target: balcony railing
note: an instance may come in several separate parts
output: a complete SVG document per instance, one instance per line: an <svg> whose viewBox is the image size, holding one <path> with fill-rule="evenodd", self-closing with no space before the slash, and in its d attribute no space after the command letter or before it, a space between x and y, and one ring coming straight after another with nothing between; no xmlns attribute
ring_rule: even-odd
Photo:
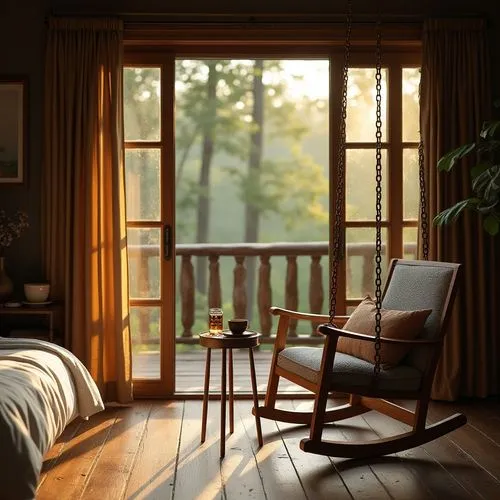
<svg viewBox="0 0 500 500"><path fill-rule="evenodd" d="M285 287L285 295L283 307L296 310L299 305L298 274L298 257L303 256L310 257L308 293L308 312L319 313L323 310L326 285L328 297L328 283L323 283L323 271L322 258L328 256L328 242L316 242L312 243L184 244L176 245L176 255L180 259L179 284L182 331L177 331L176 342L183 344L197 343L198 339L193 337L193 328L196 319L195 284L193 257L208 257L208 307L220 307L222 300L222 288L220 266L220 258L234 258L232 302L235 317L245 317L247 313L247 279L245 262L248 257L258 258L256 294L256 305L258 310L259 330L263 335L263 342L272 342L272 318L269 312L272 294L271 277L271 260L277 258L286 258ZM352 259L361 257L362 265L356 267L361 274L361 290L368 291L373 289L375 248L374 242L348 243L347 248L347 282L351 283L353 268ZM149 290L150 274L149 258L159 258L160 250L158 245L128 245L129 258L137 271L138 286L139 290ZM297 345L315 343L323 340L317 337L315 324L311 325L310 334L298 335L296 322L291 322L289 335ZM154 339L149 338L150 324L150 309L145 307L139 316L139 336L142 343L155 343ZM415 255L416 243L406 243L404 247L404 255Z"/></svg>

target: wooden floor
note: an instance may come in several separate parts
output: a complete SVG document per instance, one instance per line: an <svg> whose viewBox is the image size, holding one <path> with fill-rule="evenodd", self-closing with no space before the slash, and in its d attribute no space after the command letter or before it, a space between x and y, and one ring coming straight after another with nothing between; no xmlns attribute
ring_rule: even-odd
<svg viewBox="0 0 500 500"><path fill-rule="evenodd" d="M72 422L46 457L37 498L50 500L79 499L222 499L310 500L353 499L495 499L500 498L500 404L495 401L457 405L432 403L429 420L437 420L458 410L467 414L470 423L445 437L413 450L372 461L354 461L311 455L300 451L299 440L308 434L306 428L263 420L264 447L258 448L250 401L238 401L235 410L235 433L227 436L225 460L219 461L219 401L210 404L206 443L200 445L201 401L140 401L126 407L110 408L86 421ZM389 418L371 412L348 420L326 430L326 438L347 440L372 439L400 431L407 427ZM303 409L310 401L286 400L280 402L282 407Z"/></svg>
<svg viewBox="0 0 500 500"><path fill-rule="evenodd" d="M204 374L206 350L202 349L178 353L176 357L176 393L203 393ZM251 393L250 367L249 369L248 349L233 349L234 363L234 392ZM133 359L133 378L141 378L154 379L159 377L160 356L159 352L147 352L136 354ZM254 354L257 383L259 392L265 392L267 386L269 371L272 355L272 351L255 349ZM211 379L210 383L212 391L220 391L221 369L221 349L213 349L211 359ZM280 392L286 392L295 391L308 392L295 385L283 379L280 384Z"/></svg>

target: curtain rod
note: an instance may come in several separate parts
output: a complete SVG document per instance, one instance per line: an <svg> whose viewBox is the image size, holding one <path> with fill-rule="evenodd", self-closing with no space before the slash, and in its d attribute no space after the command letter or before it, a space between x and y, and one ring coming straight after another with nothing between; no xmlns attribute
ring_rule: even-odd
<svg viewBox="0 0 500 500"><path fill-rule="evenodd" d="M95 9L88 11L81 9L54 10L46 17L120 17L125 22L178 23L187 22L193 24L198 23L216 23L227 24L246 22L250 24L269 24L278 22L282 24L311 24L346 23L346 15L341 13L311 14L289 13L179 13L153 12L124 12L103 10L97 13ZM402 22L408 24L422 22L423 17L409 14L382 14L381 18L383 23L393 23ZM353 15L353 23L372 23L377 19L378 13L360 13Z"/></svg>

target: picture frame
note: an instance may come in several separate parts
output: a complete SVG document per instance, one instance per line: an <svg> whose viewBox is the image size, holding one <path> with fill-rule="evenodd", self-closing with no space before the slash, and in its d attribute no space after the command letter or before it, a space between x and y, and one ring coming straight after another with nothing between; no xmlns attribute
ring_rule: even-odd
<svg viewBox="0 0 500 500"><path fill-rule="evenodd" d="M27 78L10 76L11 77L0 76L0 183L23 183L26 175L27 129Z"/></svg>

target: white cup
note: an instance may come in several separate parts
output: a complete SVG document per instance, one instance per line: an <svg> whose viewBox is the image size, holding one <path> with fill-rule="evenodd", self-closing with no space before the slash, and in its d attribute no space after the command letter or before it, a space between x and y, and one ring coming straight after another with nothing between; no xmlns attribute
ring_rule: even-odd
<svg viewBox="0 0 500 500"><path fill-rule="evenodd" d="M46 283L25 283L24 286L24 291L27 302L37 303L46 302L49 296L50 290L50 284Z"/></svg>

